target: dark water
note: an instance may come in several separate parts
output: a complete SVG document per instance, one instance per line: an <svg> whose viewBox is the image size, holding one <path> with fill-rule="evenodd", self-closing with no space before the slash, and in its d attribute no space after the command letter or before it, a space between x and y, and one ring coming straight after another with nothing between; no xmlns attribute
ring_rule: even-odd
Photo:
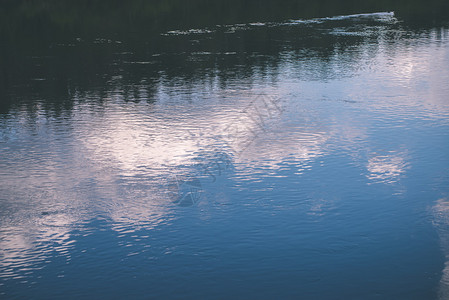
<svg viewBox="0 0 449 300"><path fill-rule="evenodd" d="M0 290L2 299L121 299L125 298L302 299L449 299L449 26L442 24L429 26L405 21L391 12L382 13L271 22L267 21L165 30L162 34L96 37L76 36L2 48L0 135Z"/></svg>

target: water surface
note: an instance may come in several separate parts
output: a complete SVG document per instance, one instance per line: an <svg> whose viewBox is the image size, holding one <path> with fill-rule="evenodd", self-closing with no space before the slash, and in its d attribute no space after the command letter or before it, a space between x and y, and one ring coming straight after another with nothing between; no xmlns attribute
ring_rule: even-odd
<svg viewBox="0 0 449 300"><path fill-rule="evenodd" d="M389 12L274 22L265 21L164 31L156 36L136 39L72 37L65 41L54 41L47 47L23 50L26 54L5 53L4 65L22 70L4 87L0 117L0 291L3 298L95 298L344 299L447 299L449 287L449 175L449 30L446 25L415 28Z"/></svg>

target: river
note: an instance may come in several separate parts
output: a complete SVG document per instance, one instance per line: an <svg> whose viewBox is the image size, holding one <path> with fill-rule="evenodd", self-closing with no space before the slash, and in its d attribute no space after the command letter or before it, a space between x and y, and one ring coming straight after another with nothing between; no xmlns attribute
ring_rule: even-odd
<svg viewBox="0 0 449 300"><path fill-rule="evenodd" d="M71 36L3 49L0 125L0 292L3 299L178 299L449 299L449 49L449 28L446 23L417 24L388 11L382 12L277 20L262 20L186 28L168 28L150 35Z"/></svg>

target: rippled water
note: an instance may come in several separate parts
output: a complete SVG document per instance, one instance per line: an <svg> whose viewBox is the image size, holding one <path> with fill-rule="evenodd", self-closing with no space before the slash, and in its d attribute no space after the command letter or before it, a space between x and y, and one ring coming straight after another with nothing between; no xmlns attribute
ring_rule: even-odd
<svg viewBox="0 0 449 300"><path fill-rule="evenodd" d="M167 32L151 41L129 42L103 39L85 40L74 38L70 44L54 44L48 52L25 57L33 71L8 91L7 108L0 113L0 291L3 298L230 298L373 299L447 299L449 292L449 86L449 29L445 27L411 29L391 12L275 23L254 23ZM85 53L101 53L85 63ZM83 73L83 62L95 70Z"/></svg>

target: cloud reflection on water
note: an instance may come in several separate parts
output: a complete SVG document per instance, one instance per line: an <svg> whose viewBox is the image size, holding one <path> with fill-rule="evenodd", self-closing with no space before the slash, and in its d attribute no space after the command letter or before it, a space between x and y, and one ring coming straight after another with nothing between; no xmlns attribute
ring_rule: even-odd
<svg viewBox="0 0 449 300"><path fill-rule="evenodd" d="M172 175L205 177L203 165L220 153L229 155L233 169L222 176L234 182L230 189L239 189L242 185L287 176L303 179L320 165L316 161L328 159L331 172L333 163L346 155L359 167L360 181L366 184L394 184L399 182L413 165L413 154L399 135L388 133L399 128L409 128L408 121L429 119L442 125L449 114L449 105L446 100L448 69L439 67L437 63L449 65L447 43L439 44L433 32L429 37L417 38L417 44L412 47L404 42L389 45L390 41L382 39L387 29L379 29L379 45L368 40L355 45L349 52L339 51L324 59L311 50L298 61L292 53L279 69L279 77L269 84L261 73L244 80L229 80L223 88L218 76L206 92L202 80L190 82L187 87L160 81L153 89L155 102L126 103L124 87L117 87L102 95L103 105L85 104L86 94L73 96L74 108L67 122L54 125L42 115L37 119L35 128L26 128L19 119L15 131L2 131L2 141L6 142L4 160L0 162L6 171L0 171L2 196L6 199L1 217L2 235L0 240L2 277L14 276L46 259L54 250L68 257L74 240L73 231L92 219L103 216L113 230L123 235L142 229L151 230L177 219L179 212L165 190ZM282 100L284 112L268 117L263 131L253 117L261 119L259 115L241 115L262 93ZM315 191L310 191L311 198L307 210L309 216L318 218L335 206L337 201ZM205 214L213 215L202 202L192 210L203 210ZM435 208L443 214L447 211L442 201ZM289 167L294 170L292 174L280 172ZM211 189L224 188L217 181ZM447 267L441 280L446 285ZM372 57L366 56L373 48L377 51ZM28 149L27 137L34 144ZM438 57L438 63L430 59L433 55ZM358 68L361 63L366 63L367 68ZM313 179L320 182L322 173ZM68 130L61 134L59 126ZM21 133L25 138L17 140ZM382 141L375 140L380 134ZM23 148L18 153L14 148Z"/></svg>

